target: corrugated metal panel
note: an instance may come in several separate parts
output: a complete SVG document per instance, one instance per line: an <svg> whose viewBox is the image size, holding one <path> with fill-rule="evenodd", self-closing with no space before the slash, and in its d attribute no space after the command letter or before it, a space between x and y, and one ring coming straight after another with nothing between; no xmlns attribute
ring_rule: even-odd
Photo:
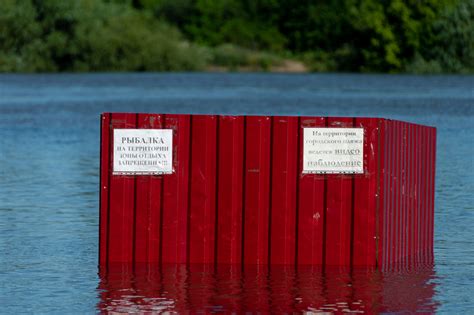
<svg viewBox="0 0 474 315"><path fill-rule="evenodd" d="M160 215L161 211L156 211L157 208L161 210L162 188L162 178L154 176L137 176L135 184L136 184L135 193L136 198L135 202L134 235L134 261L139 262L159 262L160 255L159 251L160 247L160 235L161 219ZM137 128L144 129L158 129L162 128L163 124L162 116L154 114L140 114L138 117L138 123Z"/></svg>
<svg viewBox="0 0 474 315"><path fill-rule="evenodd" d="M269 262L276 264L294 264L296 251L296 210L297 195L298 139L298 117L274 117L272 120L272 134L271 179L271 196L269 229L270 255Z"/></svg>
<svg viewBox="0 0 474 315"><path fill-rule="evenodd" d="M299 154L297 190L298 192L298 201L296 210L297 218L296 235L297 245L297 264L309 264L322 265L324 261L324 252L326 221L326 205L327 185L326 176L318 174L310 175L306 174L302 174L303 162L302 154ZM318 127L322 127L326 126L326 119L323 117L301 117L299 131L299 145L298 152L301 152L303 147L303 128Z"/></svg>
<svg viewBox="0 0 474 315"><path fill-rule="evenodd" d="M188 213L189 227L187 244L189 257L189 261L200 263L209 263L214 262L215 244L217 193L216 195L217 153L217 121L216 116L207 116L197 115L191 117L191 153L189 187L189 204Z"/></svg>
<svg viewBox="0 0 474 315"><path fill-rule="evenodd" d="M110 136L111 127L110 120L111 114L103 114L101 117L101 139L100 143L101 147L100 149L101 153L100 162L100 182L99 191L100 189L99 198L100 198L99 205L100 209L99 216L99 265L105 265L108 261L108 236L109 226L108 222L109 204L109 198L110 176L109 172L110 168L110 147L111 143Z"/></svg>
<svg viewBox="0 0 474 315"><path fill-rule="evenodd" d="M328 265L350 265L351 259L351 227L353 208L353 176L334 174L328 174L326 177L327 184L326 197L326 216L325 259L324 263ZM328 118L328 127L353 127L353 118Z"/></svg>
<svg viewBox="0 0 474 315"><path fill-rule="evenodd" d="M222 116L219 120L218 162L217 193L217 224L216 228L217 254L217 263L242 263L242 220L243 198L244 140L244 117Z"/></svg>
<svg viewBox="0 0 474 315"><path fill-rule="evenodd" d="M245 159L244 177L245 175L243 222L243 262L247 264L264 264L268 263L269 249L269 213L271 186L270 187L271 153L271 134L272 118L264 116L248 116L246 120Z"/></svg>
<svg viewBox="0 0 474 315"><path fill-rule="evenodd" d="M377 266L388 269L395 264L409 265L420 262L430 262L433 258L433 220L436 132L434 128L396 121L373 118L352 118L244 116L129 114L102 114L99 258L101 266L111 262L210 263L279 264L361 266ZM364 127L364 174L302 174L303 129L309 127ZM111 174L113 130L118 128L173 129L173 174L157 176L121 176Z"/></svg>
<svg viewBox="0 0 474 315"><path fill-rule="evenodd" d="M136 177L130 176L109 176L109 186L110 194L109 198L108 227L108 260L125 262L134 260L133 254L134 226L135 200L135 185ZM111 116L111 123L114 128L124 128L128 129L137 127L137 114L116 114Z"/></svg>
<svg viewBox="0 0 474 315"><path fill-rule="evenodd" d="M436 143L436 128L429 127L397 121L385 120L383 124L385 129L383 137L385 141L382 171L383 180L380 184L383 190L381 203L384 207L382 229L386 229L380 234L383 238L380 259L380 266L390 267L396 265L406 268L418 263L433 263L433 244L434 232L433 228L434 208L435 147Z"/></svg>
<svg viewBox="0 0 474 315"><path fill-rule="evenodd" d="M378 164L380 163L379 148L379 121L374 119L364 118L357 118L355 121L355 127L360 127L364 128L364 166L365 174L353 176L353 189L352 212L353 219L352 226L352 264L356 266L376 266L376 248L377 242L376 233L376 229L378 193L379 171Z"/></svg>
<svg viewBox="0 0 474 315"><path fill-rule="evenodd" d="M187 252L188 219L189 189L188 178L189 180L190 154L190 140L191 124L189 115L164 115L164 128L173 129L173 167L175 171L172 175L163 176L163 182L161 206L161 255L160 260L164 263L184 263L188 261Z"/></svg>

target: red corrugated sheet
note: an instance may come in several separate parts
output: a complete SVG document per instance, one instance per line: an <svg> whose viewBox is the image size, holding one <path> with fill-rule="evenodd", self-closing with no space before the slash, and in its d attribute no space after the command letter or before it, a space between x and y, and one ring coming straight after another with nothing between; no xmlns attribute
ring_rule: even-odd
<svg viewBox="0 0 474 315"><path fill-rule="evenodd" d="M389 268L396 264L408 265L432 262L433 258L436 128L398 121L376 118L303 117L273 116L237 116L105 113L101 118L101 142L99 262L101 266L113 262L276 264L363 266ZM364 127L364 174L303 174L303 127ZM165 175L112 175L113 129L173 129L173 173Z"/></svg>

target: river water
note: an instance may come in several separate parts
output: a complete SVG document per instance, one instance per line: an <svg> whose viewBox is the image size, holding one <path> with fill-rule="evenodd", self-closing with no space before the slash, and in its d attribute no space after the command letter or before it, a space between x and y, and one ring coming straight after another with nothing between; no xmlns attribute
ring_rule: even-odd
<svg viewBox="0 0 474 315"><path fill-rule="evenodd" d="M474 196L474 76L347 75L343 74L308 75L252 74L89 74L5 75L0 77L0 313L42 313L47 314L150 311L255 312L379 312L474 313ZM384 273L364 270L322 270L317 267L297 269L283 266L269 268L249 267L243 271L235 266L117 266L105 274L99 274L97 267L98 243L99 119L100 112L120 112L251 114L386 117L435 126L438 130L435 226L435 265Z"/></svg>

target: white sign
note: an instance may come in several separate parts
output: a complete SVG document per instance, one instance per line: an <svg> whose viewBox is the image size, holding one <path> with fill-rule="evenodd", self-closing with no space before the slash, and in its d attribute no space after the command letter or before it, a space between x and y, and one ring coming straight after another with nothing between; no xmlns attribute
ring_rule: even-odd
<svg viewBox="0 0 474 315"><path fill-rule="evenodd" d="M172 129L114 129L113 160L113 175L146 175L169 174L173 173L172 164L172 137Z"/></svg>
<svg viewBox="0 0 474 315"><path fill-rule="evenodd" d="M304 128L303 159L303 173L334 174L363 174L363 152L364 128Z"/></svg>

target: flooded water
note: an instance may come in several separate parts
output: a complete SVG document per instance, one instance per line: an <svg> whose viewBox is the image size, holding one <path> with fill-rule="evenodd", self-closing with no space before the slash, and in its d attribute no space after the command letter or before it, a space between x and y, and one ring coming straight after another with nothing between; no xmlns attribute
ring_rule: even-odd
<svg viewBox="0 0 474 315"><path fill-rule="evenodd" d="M304 75L244 74L80 74L76 75L0 75L0 313L10 314L23 313L61 314L74 313L163 311L222 312L366 312L474 313L474 228L474 76ZM128 112L248 114L387 117L436 126L438 131L435 226L435 265L383 272L371 270L322 269L318 267L296 268L289 266L256 267L189 265L117 265L104 272L97 269L98 243L99 114L107 111Z"/></svg>
<svg viewBox="0 0 474 315"><path fill-rule="evenodd" d="M110 267L107 273L101 274L99 310L127 313L151 311L176 311L180 313L190 310L198 310L206 312L241 313L247 312L280 313L307 312L316 313L321 312L350 313L413 312L433 313L439 305L433 298L437 286L432 280L435 276L432 268L425 266L409 271L388 272L384 273L366 270L324 269L306 266L296 269L290 266L275 265L270 268L255 266L246 266L243 271L239 266L225 265L210 266L206 265L165 265L161 266L149 265L117 265Z"/></svg>

